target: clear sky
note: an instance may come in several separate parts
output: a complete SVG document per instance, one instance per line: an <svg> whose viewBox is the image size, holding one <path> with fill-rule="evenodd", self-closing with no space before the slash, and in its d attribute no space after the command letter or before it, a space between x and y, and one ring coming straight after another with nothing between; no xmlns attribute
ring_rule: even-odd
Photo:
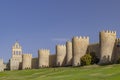
<svg viewBox="0 0 120 80"><path fill-rule="evenodd" d="M99 31L104 30L115 30L117 31L117 35L119 38L120 32L120 0L0 0L0 57L4 59L7 62L11 56L11 48L13 44L14 44L16 40L22 45L24 54L25 53L32 53L34 57L36 56L37 58L37 53L38 49L45 48L50 49L51 53L55 53L55 45L58 44L65 44L66 39L67 40L72 40L70 39L74 36L88 36L90 37L90 41L91 43L100 41L99 40Z"/></svg>

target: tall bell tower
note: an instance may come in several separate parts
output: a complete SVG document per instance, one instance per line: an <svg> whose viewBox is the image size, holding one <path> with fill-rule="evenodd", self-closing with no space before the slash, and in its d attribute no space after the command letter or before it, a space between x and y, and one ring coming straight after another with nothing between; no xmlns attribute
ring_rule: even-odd
<svg viewBox="0 0 120 80"><path fill-rule="evenodd" d="M14 45L12 47L12 57L15 58L22 58L22 48L18 42L16 41Z"/></svg>
<svg viewBox="0 0 120 80"><path fill-rule="evenodd" d="M18 42L17 40L14 45L12 47L12 58L10 60L10 70L18 70L22 68L22 48Z"/></svg>

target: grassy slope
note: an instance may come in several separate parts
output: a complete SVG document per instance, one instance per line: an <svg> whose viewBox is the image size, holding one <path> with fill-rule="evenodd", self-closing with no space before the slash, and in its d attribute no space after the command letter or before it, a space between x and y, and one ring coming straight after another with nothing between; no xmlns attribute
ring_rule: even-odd
<svg viewBox="0 0 120 80"><path fill-rule="evenodd" d="M98 67L94 66L79 67L73 68L70 67L66 68L54 68L56 69L52 68L42 69L29 70L13 71L0 72L0 80L120 80L120 65L110 65L106 66L96 66Z"/></svg>

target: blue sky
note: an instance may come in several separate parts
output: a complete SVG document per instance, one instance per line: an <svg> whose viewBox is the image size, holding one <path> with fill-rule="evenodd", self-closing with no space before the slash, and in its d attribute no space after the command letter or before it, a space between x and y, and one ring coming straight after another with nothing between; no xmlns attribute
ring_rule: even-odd
<svg viewBox="0 0 120 80"><path fill-rule="evenodd" d="M34 57L36 56L37 58L37 53L38 49L45 48L50 49L51 53L55 53L55 45L58 44L64 44L66 40L70 40L74 36L88 36L90 37L90 41L91 43L100 41L99 40L99 31L104 30L116 30L117 32L117 37L119 37L120 31L120 0L0 0L0 57L4 59L7 62L11 56L11 48L13 44L14 44L16 40L22 45L24 54L25 53L32 53Z"/></svg>

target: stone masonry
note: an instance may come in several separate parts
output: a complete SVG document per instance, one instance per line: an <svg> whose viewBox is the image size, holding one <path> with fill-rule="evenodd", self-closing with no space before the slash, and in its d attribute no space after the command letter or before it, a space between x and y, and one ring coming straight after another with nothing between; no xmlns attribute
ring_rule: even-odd
<svg viewBox="0 0 120 80"><path fill-rule="evenodd" d="M7 64L10 64L7 67L11 70L31 69L34 69L48 67L56 67L73 66L80 66L81 64L81 57L85 55L87 53L91 53L93 52L97 57L100 60L99 63L100 64L116 63L119 58L120 60L120 38L117 38L116 35L116 31L112 31L106 30L108 31L101 31L99 34L99 41L100 42L96 43L89 44L89 37L73 37L71 41L67 41L66 44L67 45L56 45L56 50L55 54L50 54L50 50L44 49L40 49L38 52L38 57L36 57L32 58L32 54L23 54L21 45L17 42L12 46L12 56ZM0 59L0 71L4 71L5 67L5 66L2 59Z"/></svg>

